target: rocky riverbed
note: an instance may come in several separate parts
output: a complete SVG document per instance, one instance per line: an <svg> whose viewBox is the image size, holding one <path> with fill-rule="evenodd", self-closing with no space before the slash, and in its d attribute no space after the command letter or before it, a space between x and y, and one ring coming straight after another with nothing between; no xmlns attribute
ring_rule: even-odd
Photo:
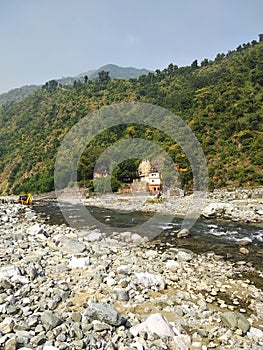
<svg viewBox="0 0 263 350"><path fill-rule="evenodd" d="M91 196L83 200L83 204L109 208L117 210L140 211L158 211L164 213L185 216L183 215L200 214L201 217L211 219L220 219L229 220L237 222L256 223L263 223L263 188L256 189L236 189L232 191L222 190L215 190L214 192L206 194L202 193L195 193L194 195L182 196L169 196L165 194L159 199L153 196L138 194L114 194Z"/></svg>
<svg viewBox="0 0 263 350"><path fill-rule="evenodd" d="M257 276L259 281L262 277L262 272L255 269L252 264L244 260L233 263L213 253L197 255L188 250L172 248L160 251L153 242L131 232L121 232L108 235L93 228L78 230L63 225L53 226L46 224L45 217L39 217L31 208L9 203L0 204L0 349L10 350L19 349L27 350L86 349L128 350L165 349L197 350L214 349L249 349L258 350L263 348L263 295L262 288L253 284L250 275Z"/></svg>

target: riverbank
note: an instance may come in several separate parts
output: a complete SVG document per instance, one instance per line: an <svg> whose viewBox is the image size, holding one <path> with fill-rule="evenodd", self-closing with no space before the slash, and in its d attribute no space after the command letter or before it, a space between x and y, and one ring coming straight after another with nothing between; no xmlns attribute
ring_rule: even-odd
<svg viewBox="0 0 263 350"><path fill-rule="evenodd" d="M116 193L106 194L94 194L88 195L86 191L77 189L70 189L60 195L59 200L69 203L74 203L77 197L80 198L83 204L116 210L156 212L180 216L191 215L191 213L197 214L204 218L230 220L235 222L256 223L263 224L263 187L248 189L237 188L232 190L222 189L207 193L195 193L194 195L178 196L169 196L165 194L159 199L152 195L148 194L120 194ZM34 200L56 200L56 192L34 195ZM7 201L15 201L18 196L0 196L0 200Z"/></svg>
<svg viewBox="0 0 263 350"><path fill-rule="evenodd" d="M255 269L252 264L244 260L233 263L214 253L195 254L188 250L169 247L164 251L160 251L154 243L128 231L109 235L95 229L89 228L78 230L62 225L47 225L44 217L40 217L30 208L9 203L0 204L0 232L1 236L0 251L0 347L7 350L20 349L54 350L59 349L104 349L108 350L157 349L181 350L230 349L247 349L260 350L263 345L263 290L253 283L252 275L262 278L262 272Z"/></svg>
<svg viewBox="0 0 263 350"><path fill-rule="evenodd" d="M203 193L179 197L163 195L160 199L147 194L110 194L91 196L83 201L84 204L117 210L158 212L180 216L189 215L192 213L200 214L201 217L211 219L218 219L229 220L237 222L256 223L263 223L263 188L249 190L241 189L237 189L232 191L220 190L215 191L204 196Z"/></svg>

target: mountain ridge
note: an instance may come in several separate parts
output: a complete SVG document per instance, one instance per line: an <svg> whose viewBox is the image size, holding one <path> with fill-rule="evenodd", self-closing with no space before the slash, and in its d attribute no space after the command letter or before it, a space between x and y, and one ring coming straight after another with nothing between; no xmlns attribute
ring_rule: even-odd
<svg viewBox="0 0 263 350"><path fill-rule="evenodd" d="M52 79L63 85L73 85L75 81L82 81L87 74L89 80L94 80L98 78L98 73L103 70L108 71L111 79L122 79L126 80L132 78L137 78L142 75L147 74L152 71L144 68L127 67L123 67L113 64L106 64L96 69L81 73L74 77L68 76L56 79ZM0 95L0 105L8 103L16 103L22 100L29 95L35 91L41 89L43 85L31 84L33 85L26 85L16 88L10 90L1 94Z"/></svg>

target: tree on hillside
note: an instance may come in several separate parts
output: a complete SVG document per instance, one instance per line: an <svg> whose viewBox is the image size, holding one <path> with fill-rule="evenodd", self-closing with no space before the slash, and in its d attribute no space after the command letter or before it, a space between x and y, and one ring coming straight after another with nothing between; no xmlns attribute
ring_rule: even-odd
<svg viewBox="0 0 263 350"><path fill-rule="evenodd" d="M110 80L110 76L108 71L105 71L103 70L98 73L99 82L108 82Z"/></svg>
<svg viewBox="0 0 263 350"><path fill-rule="evenodd" d="M57 81L53 79L54 80L51 80L45 83L45 85L43 85L43 89L45 89L51 92L54 92L58 87L58 83Z"/></svg>

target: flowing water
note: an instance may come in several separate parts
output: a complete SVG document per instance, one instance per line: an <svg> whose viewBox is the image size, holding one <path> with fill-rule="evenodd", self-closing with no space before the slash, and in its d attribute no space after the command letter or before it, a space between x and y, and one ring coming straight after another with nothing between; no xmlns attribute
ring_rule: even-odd
<svg viewBox="0 0 263 350"><path fill-rule="evenodd" d="M140 225L149 220L154 214L142 212L134 212L116 211L109 209L94 207L87 207L88 211L99 222L103 223L104 231L109 233L115 231L121 230L132 231L145 235L153 239L160 249L165 249L175 247L189 249L197 253L212 252L234 260L245 260L252 263L259 269L263 270L263 227L259 225L236 223L228 221L200 219L195 223L191 229L191 237L184 239L177 239L175 232L178 232L181 228L183 219L175 216L170 223L170 217L163 215L157 223L147 225L147 230L140 232ZM55 202L40 202L33 205L36 211L49 217L48 224L58 224L67 223L58 206ZM88 225L83 223L78 208L73 205L63 204L63 210L71 219L75 226L82 227ZM241 240L245 240L249 241L248 249L250 250L250 254L246 256L239 253L239 246L236 244ZM152 235L152 233L157 231L161 233ZM93 222L90 226L94 226Z"/></svg>

